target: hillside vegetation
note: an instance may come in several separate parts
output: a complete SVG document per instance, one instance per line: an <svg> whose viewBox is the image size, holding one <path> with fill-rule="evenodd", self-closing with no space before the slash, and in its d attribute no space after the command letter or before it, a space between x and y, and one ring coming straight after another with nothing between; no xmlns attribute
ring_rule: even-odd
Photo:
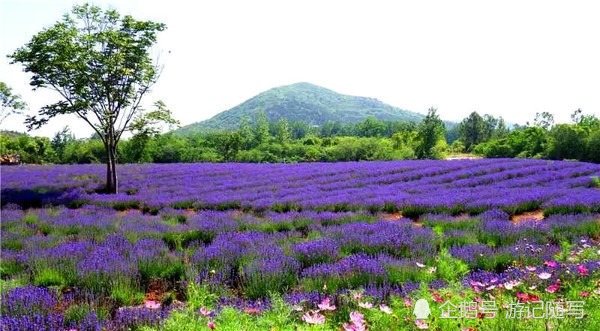
<svg viewBox="0 0 600 331"><path fill-rule="evenodd" d="M246 117L251 124L257 120L259 112L263 111L270 123L282 119L289 121L302 121L310 125L322 125L328 122L354 123L364 120L370 116L380 120L418 122L423 119L424 115L394 107L372 98L344 95L310 83L297 83L290 85L277 87L261 93L237 106L216 115L210 119L185 126L177 130L177 134L188 134L206 131L231 130L236 129L241 121Z"/></svg>

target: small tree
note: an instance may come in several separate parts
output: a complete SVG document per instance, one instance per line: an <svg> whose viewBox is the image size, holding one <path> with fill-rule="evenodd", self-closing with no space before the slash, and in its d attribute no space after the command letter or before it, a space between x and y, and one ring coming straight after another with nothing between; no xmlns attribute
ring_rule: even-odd
<svg viewBox="0 0 600 331"><path fill-rule="evenodd" d="M254 135L256 146L268 142L270 137L269 122L263 110L260 110L257 115L255 122L254 129Z"/></svg>
<svg viewBox="0 0 600 331"><path fill-rule="evenodd" d="M132 131L133 135L129 141L130 147L130 160L133 160L137 162L143 160L144 155L147 154L147 147L150 140L160 134L162 124L167 124L171 130L173 126L178 126L180 123L172 117L171 111L166 107L165 103L160 100L154 103L155 110L148 112L142 112L131 122L130 129Z"/></svg>
<svg viewBox="0 0 600 331"><path fill-rule="evenodd" d="M237 130L239 134L242 141L242 149L247 150L251 149L253 147L254 139L254 133L252 127L250 126L249 119L247 116L243 116L241 120Z"/></svg>
<svg viewBox="0 0 600 331"><path fill-rule="evenodd" d="M476 112L472 112L469 116L462 121L459 126L459 131L460 139L464 144L467 151L471 151L474 146L482 142L487 134L489 122L488 123Z"/></svg>
<svg viewBox="0 0 600 331"><path fill-rule="evenodd" d="M158 67L153 62L149 54L149 49L156 41L156 33L165 29L164 24L147 21L138 21L129 16L121 16L114 10L102 11L99 7L85 4L73 8L72 15L66 14L63 20L35 35L29 43L15 51L10 57L13 63L21 63L32 75L30 83L34 90L42 87L57 91L63 99L59 102L42 107L38 116L28 117L26 121L30 130L42 126L55 116L66 114L74 114L86 122L95 132L103 142L106 152L107 178L106 191L110 193L118 193L116 165L117 146L124 132L131 130L132 121L142 115L143 111L140 107L141 100L158 78Z"/></svg>
<svg viewBox="0 0 600 331"><path fill-rule="evenodd" d="M503 138L507 136L509 132L509 129L508 129L504 120L503 117L499 116L496 127L493 133L492 138Z"/></svg>
<svg viewBox="0 0 600 331"><path fill-rule="evenodd" d="M277 142L283 145L289 143L291 138L289 125L287 120L285 119L280 119L277 123L276 130L276 134Z"/></svg>
<svg viewBox="0 0 600 331"><path fill-rule="evenodd" d="M586 155L587 139L587 132L582 128L575 125L565 124L557 124L550 132L550 139L547 153L549 158L554 159L575 159L580 160L584 159Z"/></svg>
<svg viewBox="0 0 600 331"><path fill-rule="evenodd" d="M11 114L20 114L26 107L26 103L22 101L20 95L14 94L12 93L12 89L3 82L0 81L0 123Z"/></svg>
<svg viewBox="0 0 600 331"><path fill-rule="evenodd" d="M69 127L70 126L65 126L62 130L56 133L51 142L51 146L55 151L57 155L58 161L60 163L64 163L64 152L67 145L76 140Z"/></svg>
<svg viewBox="0 0 600 331"><path fill-rule="evenodd" d="M437 109L432 107L433 108L429 108L428 113L424 120L419 124L418 131L418 138L420 142L417 148L416 153L419 158L434 159L440 159L444 157L444 152L446 148L445 133L445 127L443 122L437 114Z"/></svg>

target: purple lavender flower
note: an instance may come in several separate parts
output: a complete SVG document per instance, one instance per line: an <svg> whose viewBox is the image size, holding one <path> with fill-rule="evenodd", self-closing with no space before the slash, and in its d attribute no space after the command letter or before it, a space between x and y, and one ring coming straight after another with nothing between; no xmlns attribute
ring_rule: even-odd
<svg viewBox="0 0 600 331"><path fill-rule="evenodd" d="M339 248L337 244L334 240L326 238L319 239L297 244L291 247L293 253L297 255L299 260L305 267L313 264L332 261L336 259L339 253Z"/></svg>

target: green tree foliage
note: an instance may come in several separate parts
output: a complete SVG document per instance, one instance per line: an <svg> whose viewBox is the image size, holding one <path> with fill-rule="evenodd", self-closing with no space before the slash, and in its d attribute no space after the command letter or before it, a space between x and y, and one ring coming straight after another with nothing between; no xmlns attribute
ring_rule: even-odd
<svg viewBox="0 0 600 331"><path fill-rule="evenodd" d="M278 143L282 144L286 144L290 142L291 134L290 135L290 130L288 122L284 119L280 119L277 123L276 132L276 139Z"/></svg>
<svg viewBox="0 0 600 331"><path fill-rule="evenodd" d="M380 121L375 127L385 127L385 132L369 131L374 137L359 136L358 124L345 124L337 126L341 132L349 132L345 135L321 136L321 129L298 123L289 123L290 138L281 139L285 122L272 123L263 144L256 144L254 137L255 127L241 123L236 131L213 132L183 136L172 133L161 134L156 131L146 136L147 140L142 146L137 140L141 135L134 135L120 144L118 151L119 159L126 163L149 162L167 163L172 162L314 162L411 159L422 157L428 132L437 132L436 142L429 150L429 158L441 158L446 151L460 153L466 150L461 140L455 140L449 148L444 140L443 125L437 120L434 112L430 111L429 121L417 127L411 124ZM537 126L516 127L504 135L496 132L502 127L500 118L497 122L495 131L490 139L473 147L473 152L487 157L502 157L572 159L584 161L600 162L600 125L595 125L597 119L592 115L581 115L587 119L576 124L558 124L549 131ZM40 163L58 162L63 163L98 163L107 161L102 141L95 135L87 139L74 139L67 130L60 131L48 146L42 142L45 138L33 138L25 135L13 134L0 135L3 153L8 149L14 154L25 155L25 162ZM292 134L294 126L308 130L297 138Z"/></svg>
<svg viewBox="0 0 600 331"><path fill-rule="evenodd" d="M172 113L161 100L154 103L155 109L149 112L143 112L140 114L132 121L130 130L131 130L133 134L132 138L128 141L127 147L122 149L123 158L127 161L132 162L146 162L150 161L148 148L148 144L151 138L157 135L162 131L161 128L164 123L171 128L180 124L179 122L172 117Z"/></svg>
<svg viewBox="0 0 600 331"><path fill-rule="evenodd" d="M0 81L0 124L9 116L13 114L20 114L27 107L26 103L22 101L20 95L13 93L11 88L4 83L5 82Z"/></svg>
<svg viewBox="0 0 600 331"><path fill-rule="evenodd" d="M245 149L249 149L254 146L255 139L254 138L254 133L252 128L249 123L249 119L246 115L245 117L243 117L238 128L238 132L239 132L241 138L242 148Z"/></svg>
<svg viewBox="0 0 600 331"><path fill-rule="evenodd" d="M440 159L444 157L446 149L445 132L445 128L444 124L437 114L437 109L433 108L429 108L428 113L424 120L418 125L418 132L419 142L416 151L417 158L432 159Z"/></svg>
<svg viewBox="0 0 600 331"><path fill-rule="evenodd" d="M552 159L576 159L580 160L584 158L587 153L585 149L588 134L585 129L577 125L561 124L556 124L550 132L550 137L547 155Z"/></svg>
<svg viewBox="0 0 600 331"><path fill-rule="evenodd" d="M49 139L45 137L31 137L27 135L20 135L12 138L5 135L0 135L1 155L19 155L21 163L32 163L37 164L52 163L57 161L57 156L54 150Z"/></svg>
<svg viewBox="0 0 600 331"><path fill-rule="evenodd" d="M449 148L452 153L464 153L466 149L465 145L463 144L461 140L455 140L450 146Z"/></svg>
<svg viewBox="0 0 600 331"><path fill-rule="evenodd" d="M132 129L133 120L142 116L141 100L158 78L158 69L149 55L149 49L156 41L156 34L166 28L164 24L147 21L138 21L129 16L121 16L114 10L102 11L99 7L86 4L74 7L71 13L64 16L63 20L38 33L28 43L11 54L12 63L21 63L27 72L32 74L30 84L35 88L48 88L57 92L63 98L56 103L44 106L37 116L28 117L27 122L30 129L40 127L56 116L66 114L74 114L87 123L96 133L104 145L106 153L107 177L106 191L112 193L117 193L118 188L116 167L117 147L123 133Z"/></svg>
<svg viewBox="0 0 600 331"><path fill-rule="evenodd" d="M600 129L600 119L593 115L584 115L581 109L577 109L571 116L572 121L577 125L583 128L588 132Z"/></svg>
<svg viewBox="0 0 600 331"><path fill-rule="evenodd" d="M66 146L63 153L63 157L60 163L75 164L100 163L106 162L105 148L102 141L98 139L90 139L88 140L76 140L69 143Z"/></svg>
<svg viewBox="0 0 600 331"><path fill-rule="evenodd" d="M599 163L600 163L600 129L596 130L590 134L588 141L588 157L587 159L592 162Z"/></svg>
<svg viewBox="0 0 600 331"><path fill-rule="evenodd" d="M507 136L509 132L509 129L508 129L504 120L502 117L499 117L496 122L496 126L491 136L491 138L503 138Z"/></svg>
<svg viewBox="0 0 600 331"><path fill-rule="evenodd" d="M508 134L508 130L502 117L496 118L490 115L486 114L482 117L476 112L472 112L469 116L462 121L458 126L459 138L464 145L466 151L472 151L473 147L479 144L487 141L493 138L503 138Z"/></svg>
<svg viewBox="0 0 600 331"><path fill-rule="evenodd" d="M260 111L257 116L256 123L254 127L255 144L258 145L269 142L269 136L270 138L269 124L268 120L264 112Z"/></svg>
<svg viewBox="0 0 600 331"><path fill-rule="evenodd" d="M51 145L55 152L59 161L64 161L64 156L65 148L71 143L75 141L75 137L71 132L69 127L65 126L62 130L56 133L51 142Z"/></svg>
<svg viewBox="0 0 600 331"><path fill-rule="evenodd" d="M595 115L584 115L579 108L572 114L571 118L575 124L553 124L553 116L548 113L536 114L535 126L516 127L504 137L493 138L474 147L472 152L488 157L509 157L544 158L560 160L567 159L574 159L582 161L600 162L599 152L600 148L600 121Z"/></svg>
<svg viewBox="0 0 600 331"><path fill-rule="evenodd" d="M459 126L460 139L463 143L467 151L471 151L472 147L484 141L486 134L486 123L482 117L476 112L472 112L469 116L462 121Z"/></svg>
<svg viewBox="0 0 600 331"><path fill-rule="evenodd" d="M290 134L292 139L301 139L311 132L309 125L304 122L298 121L294 121L290 123Z"/></svg>
<svg viewBox="0 0 600 331"><path fill-rule="evenodd" d="M386 133L386 127L384 122L378 120L373 117L369 117L363 121L356 124L356 132L358 136L367 137L383 137Z"/></svg>
<svg viewBox="0 0 600 331"><path fill-rule="evenodd" d="M393 148L393 144L388 140L383 140L375 138L365 138L361 139L357 137L337 137L331 146L325 148L325 161L348 161L371 160L391 160L397 158Z"/></svg>

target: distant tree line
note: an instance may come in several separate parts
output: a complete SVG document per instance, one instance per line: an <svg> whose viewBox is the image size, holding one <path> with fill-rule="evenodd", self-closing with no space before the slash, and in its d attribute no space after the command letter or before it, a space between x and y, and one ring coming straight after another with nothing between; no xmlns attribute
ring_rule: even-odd
<svg viewBox="0 0 600 331"><path fill-rule="evenodd" d="M486 115L482 117L475 112L461 122L458 129L460 133L457 141L453 142L452 147L490 158L540 158L558 160L567 159L600 163L600 121L595 115L585 115L579 108L571 116L572 123L555 124L553 115L547 112L537 113L532 124L528 123L524 126L515 126L512 130L508 130L503 122L490 120L491 116Z"/></svg>
<svg viewBox="0 0 600 331"><path fill-rule="evenodd" d="M141 163L149 162L160 163L183 162L289 162L383 160L427 158L444 158L447 147L444 137L446 127L432 107L425 119L419 124L378 120L370 118L356 124L329 123L318 127L299 122L288 122L284 119L274 123L268 123L265 115L261 113L254 125L250 125L248 120L244 119L236 130L200 133L182 136L172 132L161 134L157 131L140 130L128 139L122 141L117 151L117 158L120 163ZM50 139L43 137L32 137L22 134L6 134L0 135L2 154L15 154L20 156L23 163L104 163L106 157L103 143L95 135L86 139L76 139L67 127Z"/></svg>
<svg viewBox="0 0 600 331"><path fill-rule="evenodd" d="M153 126L146 126L154 129L140 129L118 146L117 158L120 163L225 162L294 162L414 159L443 159L449 154L469 153L486 157L570 159L600 163L600 120L592 115L584 115L580 109L573 114L571 124L555 124L550 113L539 113L532 124L509 127L503 119L474 112L458 124L450 125L441 121L435 109L431 108L423 121L418 124L405 122L383 121L372 118L353 124L335 123L331 122L320 126L312 126L302 122L290 122L283 120L269 123L262 112L253 126L244 118L236 130L180 135L173 132L162 134ZM76 139L66 127L51 139L20 134L0 134L2 154L18 154L23 163L104 163L106 156L104 144L96 135L86 139Z"/></svg>

